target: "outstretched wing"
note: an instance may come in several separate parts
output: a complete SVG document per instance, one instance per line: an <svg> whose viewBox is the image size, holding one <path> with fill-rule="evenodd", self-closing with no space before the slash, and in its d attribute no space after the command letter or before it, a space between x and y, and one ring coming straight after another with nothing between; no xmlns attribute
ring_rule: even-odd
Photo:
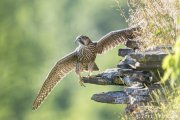
<svg viewBox="0 0 180 120"><path fill-rule="evenodd" d="M127 42L128 39L133 39L136 35L135 36L135 31L139 29L140 28L135 27L134 28L130 28L122 30L120 30L112 31L104 36L98 41L96 45L97 53L100 54L105 53L105 52L114 48L120 44L125 43L123 42Z"/></svg>
<svg viewBox="0 0 180 120"><path fill-rule="evenodd" d="M71 53L60 60L59 60L49 74L42 87L40 91L33 104L33 110L37 109L43 101L48 95L57 83L64 77L74 68L75 68L77 60L77 57L76 52L73 52Z"/></svg>

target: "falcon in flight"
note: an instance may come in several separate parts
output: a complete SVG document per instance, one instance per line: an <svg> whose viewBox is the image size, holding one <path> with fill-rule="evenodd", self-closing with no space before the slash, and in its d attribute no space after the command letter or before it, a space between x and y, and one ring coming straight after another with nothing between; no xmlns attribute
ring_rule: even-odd
<svg viewBox="0 0 180 120"><path fill-rule="evenodd" d="M136 27L132 28L128 28L128 29L112 31L104 36L98 41L96 42L92 41L89 37L82 35L81 35L76 38L75 43L78 43L79 45L73 52L67 55L58 61L54 67L49 74L38 94L33 104L33 110L37 109L48 95L52 90L56 84L66 76L69 72L75 68L75 72L79 75L80 79L80 82L81 86L84 86L81 78L82 78L80 73L84 71L89 71L89 76L92 71L100 70L99 69L95 62L96 56L99 54L105 53L107 51L114 48L120 44L127 42L128 39L132 39L136 37L135 33L139 29Z"/></svg>

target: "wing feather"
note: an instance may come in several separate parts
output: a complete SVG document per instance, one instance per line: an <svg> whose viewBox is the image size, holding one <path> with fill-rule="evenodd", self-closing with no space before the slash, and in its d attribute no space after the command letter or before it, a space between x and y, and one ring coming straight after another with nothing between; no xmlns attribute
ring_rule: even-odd
<svg viewBox="0 0 180 120"><path fill-rule="evenodd" d="M47 78L43 84L42 88L40 90L38 95L35 100L33 104L33 110L37 109L44 100L48 95L57 83L64 77L73 69L75 68L77 60L77 56L76 52L73 52L69 54L57 62L56 64L49 74Z"/></svg>
<svg viewBox="0 0 180 120"><path fill-rule="evenodd" d="M120 30L112 31L104 36L98 41L96 45L97 53L100 54L105 53L105 52L110 50L116 47L120 44L127 42L128 39L134 39L132 38L136 37L135 32L136 31L140 28L137 27L133 27L135 28L130 28L122 30Z"/></svg>

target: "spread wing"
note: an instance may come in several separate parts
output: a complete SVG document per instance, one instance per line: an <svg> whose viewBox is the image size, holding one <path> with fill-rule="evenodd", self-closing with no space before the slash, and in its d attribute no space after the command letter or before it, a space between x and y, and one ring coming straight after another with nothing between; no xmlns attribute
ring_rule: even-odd
<svg viewBox="0 0 180 120"><path fill-rule="evenodd" d="M104 36L98 41L96 45L97 53L100 54L105 53L107 51L112 49L116 47L120 44L125 43L123 42L127 42L128 39L134 39L132 38L136 37L135 32L136 31L140 28L134 27L134 28L130 28L122 30L120 30L112 31Z"/></svg>
<svg viewBox="0 0 180 120"><path fill-rule="evenodd" d="M74 68L75 68L77 60L77 57L76 52L73 52L71 53L60 60L59 60L49 74L42 87L40 91L33 104L33 110L37 109L43 101L48 95L57 83L64 77Z"/></svg>

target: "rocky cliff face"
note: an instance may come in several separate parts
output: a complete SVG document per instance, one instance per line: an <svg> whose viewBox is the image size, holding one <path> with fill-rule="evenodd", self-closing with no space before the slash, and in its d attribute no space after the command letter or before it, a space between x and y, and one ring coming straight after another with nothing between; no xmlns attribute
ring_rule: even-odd
<svg viewBox="0 0 180 120"><path fill-rule="evenodd" d="M157 101L155 100L158 94L160 100L165 102L164 93L165 92L160 82L161 78L161 77L164 73L162 68L161 65L162 62L164 57L169 54L172 53L172 46L158 46L145 50L147 51L141 52L131 48L119 49L118 55L124 57L117 66L117 68L108 69L102 73L88 77L84 77L83 80L86 83L88 83L100 85L111 85L124 86L123 91L115 91L105 92L97 94L94 94L91 99L97 102L113 104L127 104L126 110L126 113L132 116L136 119L149 118L153 118L154 113L160 112L156 106L158 105Z"/></svg>

